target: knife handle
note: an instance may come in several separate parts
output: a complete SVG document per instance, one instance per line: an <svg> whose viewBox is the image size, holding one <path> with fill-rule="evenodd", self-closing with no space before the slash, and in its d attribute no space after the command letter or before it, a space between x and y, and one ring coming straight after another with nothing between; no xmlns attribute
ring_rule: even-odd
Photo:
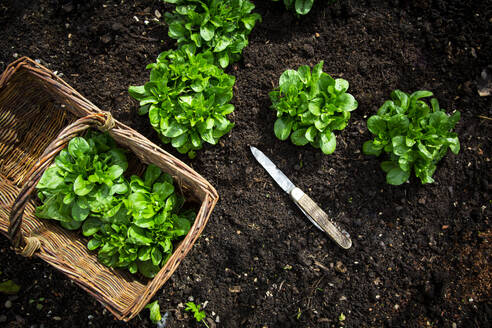
<svg viewBox="0 0 492 328"><path fill-rule="evenodd" d="M295 187L290 194L292 198L308 218L315 222L318 227L326 233L341 247L345 249L349 249L351 247L352 243L351 239L345 231L340 231L340 229L333 224L326 213L307 195L299 188Z"/></svg>

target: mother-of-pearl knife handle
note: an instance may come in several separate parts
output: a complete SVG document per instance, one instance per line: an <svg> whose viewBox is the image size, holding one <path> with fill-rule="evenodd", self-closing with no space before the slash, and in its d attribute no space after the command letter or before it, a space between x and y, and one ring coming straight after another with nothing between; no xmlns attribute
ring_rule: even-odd
<svg viewBox="0 0 492 328"><path fill-rule="evenodd" d="M350 249L352 242L348 234L344 231L342 231L332 223L327 214L307 195L299 188L295 187L290 193L291 198L294 200L297 205L310 220L319 228L326 233L341 247L345 249Z"/></svg>

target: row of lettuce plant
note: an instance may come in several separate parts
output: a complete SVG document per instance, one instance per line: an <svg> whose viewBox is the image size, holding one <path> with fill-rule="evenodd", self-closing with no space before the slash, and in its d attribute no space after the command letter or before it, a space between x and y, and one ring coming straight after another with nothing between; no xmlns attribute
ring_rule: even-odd
<svg viewBox="0 0 492 328"><path fill-rule="evenodd" d="M162 0L177 5L172 13L165 13L165 20L169 27L168 35L177 41L178 49L165 51L158 56L157 61L146 66L150 71L150 80L142 86L131 86L129 89L130 95L140 102L140 115L148 114L150 121L163 143L169 143L181 153L186 154L191 158L196 157L196 151L202 148L204 143L217 144L220 138L231 130L234 125L226 116L234 111L234 106L230 104L235 77L225 73L222 69L239 60L242 52L248 43L248 36L257 22L261 20L260 15L251 12L255 7L249 0L232 0L228 1L212 0Z"/></svg>
<svg viewBox="0 0 492 328"><path fill-rule="evenodd" d="M409 180L412 170L423 184L434 182L433 176L437 164L450 149L455 155L460 151L460 144L457 134L452 131L460 118L460 112L449 115L441 109L436 98L430 99L430 105L423 99L433 96L431 91L418 91L409 95L399 90L394 90L391 95L391 100L386 101L375 115L371 116L367 121L368 130L374 135L374 139L363 143L363 154L378 156L386 152L389 158L381 163L381 168L386 174L386 182L393 185L400 185ZM287 70L280 76L279 87L269 93L272 104L271 108L277 112L277 118L274 125L274 133L278 139L285 140L289 138L294 145L303 146L309 143L314 147L319 148L326 154L334 153L336 146L335 130L342 130L347 126L351 111L355 110L358 104L354 97L348 93L349 83L343 79L334 79L322 71L323 61L311 68L302 65L298 70Z"/></svg>

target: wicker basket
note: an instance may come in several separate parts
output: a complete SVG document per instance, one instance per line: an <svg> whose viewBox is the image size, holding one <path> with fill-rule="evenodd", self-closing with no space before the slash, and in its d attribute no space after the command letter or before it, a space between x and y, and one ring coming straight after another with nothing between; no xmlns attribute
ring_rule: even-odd
<svg viewBox="0 0 492 328"><path fill-rule="evenodd" d="M49 70L26 57L11 63L0 77L0 232L10 238L16 252L26 256L35 255L47 262L65 274L76 283L91 294L120 320L128 321L139 313L172 274L191 248L203 229L218 199L217 191L203 178L185 164L166 152L132 129L113 119L109 113L104 113ZM187 195L197 200L199 209L196 219L189 232L179 244L166 264L153 279L141 280L123 270L109 268L97 262L97 255L86 248L87 240L81 234L65 230L49 220L39 220L34 217L35 200L30 199L36 184L44 171L51 163L57 153L67 145L69 140L90 127L107 130L120 146L129 150L138 158L139 165L152 163L173 176Z"/></svg>

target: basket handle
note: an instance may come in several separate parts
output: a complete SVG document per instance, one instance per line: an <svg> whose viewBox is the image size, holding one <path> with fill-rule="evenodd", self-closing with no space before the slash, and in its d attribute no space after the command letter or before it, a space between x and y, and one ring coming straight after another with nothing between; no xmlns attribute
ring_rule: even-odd
<svg viewBox="0 0 492 328"><path fill-rule="evenodd" d="M26 206L31 197L32 193L45 170L53 161L55 157L62 149L66 147L70 140L89 128L93 127L105 132L115 127L115 122L109 112L103 112L89 115L79 119L65 128L47 148L27 175L28 177L12 206L9 219L9 226L8 233L15 251L24 256L31 257L41 244L39 238L31 236L32 237L23 238L20 227L22 223L23 215ZM22 240L26 246L21 247Z"/></svg>

